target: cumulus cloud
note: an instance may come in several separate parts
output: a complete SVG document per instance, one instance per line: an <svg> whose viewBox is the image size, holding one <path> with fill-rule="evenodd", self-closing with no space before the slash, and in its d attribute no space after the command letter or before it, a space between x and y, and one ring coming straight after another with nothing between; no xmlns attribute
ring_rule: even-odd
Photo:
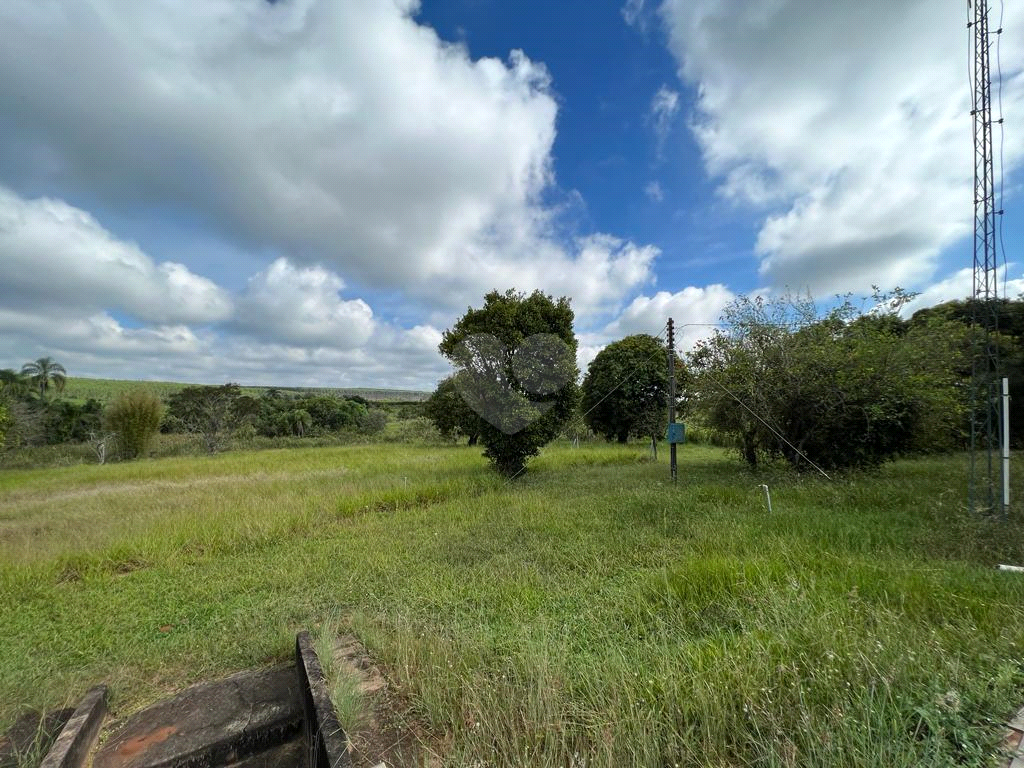
<svg viewBox="0 0 1024 768"><path fill-rule="evenodd" d="M712 326L717 325L723 309L735 298L735 294L722 284L714 284L703 288L691 286L677 292L661 291L652 296L641 295L635 298L616 319L604 329L604 333L612 339L640 333L645 333L656 336L661 334L670 316L674 321L676 328L677 347L682 350L688 349L697 340L711 334Z"/></svg>
<svg viewBox="0 0 1024 768"><path fill-rule="evenodd" d="M765 218L756 242L763 277L775 285L789 285L822 293L865 290L872 285L925 285L934 272L940 252L971 231L972 165L966 7L918 0L896 4L875 0L853 3L823 3L816 0L666 0L661 8L681 77L697 90L696 114L692 127L709 173L719 180L724 197L762 210ZM1022 37L1004 36L1001 46L1005 114L1020 114L1024 95ZM1024 158L1024 135L1007 133L1004 155L1008 171ZM1024 10L1008 3L1004 25L1017 30L1024 21Z"/></svg>
<svg viewBox="0 0 1024 768"><path fill-rule="evenodd" d="M88 315L113 309L144 322L163 324L209 323L225 319L232 310L229 295L209 279L193 273L180 263L156 263L135 245L116 238L87 213L58 200L46 198L27 200L0 186L0 306L8 308L31 308L42 315L56 307L64 309L77 308Z"/></svg>
<svg viewBox="0 0 1024 768"><path fill-rule="evenodd" d="M0 367L19 368L25 361L45 355L54 357L63 364L72 376L91 376L133 379L190 381L228 381L219 377L220 372L215 368L218 358L213 351L217 336L207 332L197 333L183 324L135 328L126 327L106 312L80 316L59 307L46 314L2 307L0 311Z"/></svg>
<svg viewBox="0 0 1024 768"><path fill-rule="evenodd" d="M230 342L231 353L225 375L220 378L256 384L280 384L317 387L385 387L429 391L450 371L450 367L436 349L442 333L431 326L422 325L407 329L379 322L367 343L360 348L312 347L245 339Z"/></svg>
<svg viewBox="0 0 1024 768"><path fill-rule="evenodd" d="M436 277L433 288L450 296L449 305L460 308L480 303L481 296L491 290L503 291L511 287L527 292L540 289L556 297L569 296L578 319L615 311L624 298L653 279L653 264L661 252L655 245L642 246L608 235L600 234L579 238L570 246L564 248L533 236L515 237L510 251L482 246L470 257L480 270L469 285L462 268L454 266L451 273Z"/></svg>
<svg viewBox="0 0 1024 768"><path fill-rule="evenodd" d="M963 300L973 296L973 268L965 268L949 275L943 279L922 289L914 299L903 307L901 314L906 317L920 309L954 300ZM1009 278L1009 273L1015 265L1011 264L998 271L999 282L998 291L1000 297L1013 299L1024 293L1024 277Z"/></svg>
<svg viewBox="0 0 1024 768"><path fill-rule="evenodd" d="M321 267L296 267L284 258L278 258L264 271L250 278L247 289L239 301L233 325L244 333L302 346L350 349L362 346L368 341L374 330L373 311L363 299L343 300L338 296L345 284L338 275Z"/></svg>
<svg viewBox="0 0 1024 768"><path fill-rule="evenodd" d="M657 181L651 181L645 188L645 194L652 202L662 202L664 199L664 192L659 182Z"/></svg>
<svg viewBox="0 0 1024 768"><path fill-rule="evenodd" d="M472 59L464 46L442 41L433 30L417 23L415 0L295 0L274 4L261 0L219 0L154 4L99 0L86 4L11 0L0 5L0 97L0 142L12 151L1 164L13 179L44 181L86 191L114 207L155 206L186 212L245 249L289 254L293 261L330 268L365 287L404 291L431 304L453 307L491 287L493 260L508 265L508 271L543 276L552 250L570 270L582 256L551 235L551 214L539 200L552 181L551 158L557 108L546 69L517 50L506 59Z"/></svg>

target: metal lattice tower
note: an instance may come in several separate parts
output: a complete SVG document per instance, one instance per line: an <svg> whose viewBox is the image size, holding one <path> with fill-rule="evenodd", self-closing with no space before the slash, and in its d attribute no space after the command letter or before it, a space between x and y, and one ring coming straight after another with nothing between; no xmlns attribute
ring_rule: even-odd
<svg viewBox="0 0 1024 768"><path fill-rule="evenodd" d="M972 115L974 131L974 229L973 288L971 311L973 345L971 394L969 499L972 510L995 510L1001 470L998 459L1001 436L997 384L999 379L998 326L999 307L996 216L1003 213L996 210L996 194L992 129L990 54L993 36L1002 33L1001 29L989 32L989 0L973 0L973 15L967 26L973 30L974 52L972 73L973 89Z"/></svg>

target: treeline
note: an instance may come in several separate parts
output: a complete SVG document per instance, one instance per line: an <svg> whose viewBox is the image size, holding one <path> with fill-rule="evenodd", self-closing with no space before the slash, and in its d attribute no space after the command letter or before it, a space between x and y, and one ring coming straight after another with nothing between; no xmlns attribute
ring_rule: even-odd
<svg viewBox="0 0 1024 768"><path fill-rule="evenodd" d="M862 307L848 298L822 313L811 299L789 296L769 300L741 297L725 310L723 328L698 344L687 358L688 380L681 409L713 440L735 446L750 466L778 458L799 469L872 468L896 456L961 450L968 446L972 417L977 424L979 401L985 407L987 387L983 385L981 398L971 372L977 370L995 386L995 371L987 372L982 353L986 327L999 353L999 375L1009 377L1012 397L1024 395L1024 301L1003 299L979 306L970 301L954 301L921 310L906 319L900 313L913 296L898 290L891 294L877 294ZM1011 436L1014 446L1024 445L1024 409L1011 407Z"/></svg>
<svg viewBox="0 0 1024 768"><path fill-rule="evenodd" d="M243 394L240 385L230 383L218 387L202 386L186 387L168 398L167 411L161 425L161 431L201 434L209 452L217 450L225 437L238 433L268 437L296 436L307 437L352 432L363 434L376 434L385 428L388 418L385 412L360 396L346 397L327 395L302 396L271 388L257 397Z"/></svg>
<svg viewBox="0 0 1024 768"><path fill-rule="evenodd" d="M36 362L47 361L45 382L27 365L19 372L8 369L0 371L0 444L9 449L69 443L90 443L100 461L115 455L123 459L144 455L155 433L198 435L206 451L213 452L224 448L228 440L243 441L258 436L268 438L373 435L383 432L388 422L388 410L361 397L296 393L271 388L256 396L245 394L239 385L231 383L219 386L186 386L162 399L143 389L125 391L106 404L91 398L82 402L59 397L67 377L63 367L48 358ZM386 404L389 410L413 407L418 404Z"/></svg>
<svg viewBox="0 0 1024 768"><path fill-rule="evenodd" d="M890 294L876 294L859 305L847 297L823 312L809 296L739 297L724 311L722 326L684 356L676 356L677 412L694 440L733 447L751 467L779 459L799 469L862 469L875 467L895 456L961 450L968 446L972 415L977 420L975 371L987 327L999 358L999 374L1010 380L1012 446L1024 448L1024 301L1003 299L979 306L971 301L952 301L901 317L913 295L897 290ZM572 416L562 422L562 434L571 439L598 437L618 441L664 439L668 396L668 353L663 339L641 333L616 341L602 350L588 366ZM426 404L426 413L442 435L474 444L489 426L461 395L458 374L442 382Z"/></svg>

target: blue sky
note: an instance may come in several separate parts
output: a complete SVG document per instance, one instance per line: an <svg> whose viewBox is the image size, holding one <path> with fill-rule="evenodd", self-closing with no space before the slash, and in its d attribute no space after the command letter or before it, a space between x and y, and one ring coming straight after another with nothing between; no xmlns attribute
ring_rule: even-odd
<svg viewBox="0 0 1024 768"><path fill-rule="evenodd" d="M972 160L966 9L955 1L639 0L583 4L481 0L199 0L191 3L137 3L126 0L9 0L0 8L0 364L7 368L49 354L75 375L220 383L431 388L448 369L435 350L442 331L491 289L536 290L573 297L582 366L605 344L631 332L658 332L671 314L692 343L738 293L808 290L819 298L899 286L922 293L916 307L970 293ZM1006 31L994 52L1002 68L1003 166L1008 295L1023 291L1016 171L1023 156L1021 10L993 5Z"/></svg>

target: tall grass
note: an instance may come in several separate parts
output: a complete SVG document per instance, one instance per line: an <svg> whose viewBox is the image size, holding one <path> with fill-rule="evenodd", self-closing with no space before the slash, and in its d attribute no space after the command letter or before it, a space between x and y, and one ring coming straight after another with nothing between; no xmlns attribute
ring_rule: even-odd
<svg viewBox="0 0 1024 768"><path fill-rule="evenodd" d="M449 765L832 766L984 765L996 752L1001 723L1024 701L1024 578L993 570L999 560L1024 563L1018 513L1007 523L974 518L962 511L965 462L957 457L898 463L873 475L827 481L772 472L752 475L719 449L686 445L680 452L679 484L671 485L664 461L652 462L644 446L551 447L513 484L493 476L475 448L382 445L273 451L0 474L0 724L26 706L46 706L103 679L112 684L115 710L123 713L191 681L287 657L295 630L344 622L382 663L410 713L448 746ZM763 482L771 485L773 513L764 506Z"/></svg>

